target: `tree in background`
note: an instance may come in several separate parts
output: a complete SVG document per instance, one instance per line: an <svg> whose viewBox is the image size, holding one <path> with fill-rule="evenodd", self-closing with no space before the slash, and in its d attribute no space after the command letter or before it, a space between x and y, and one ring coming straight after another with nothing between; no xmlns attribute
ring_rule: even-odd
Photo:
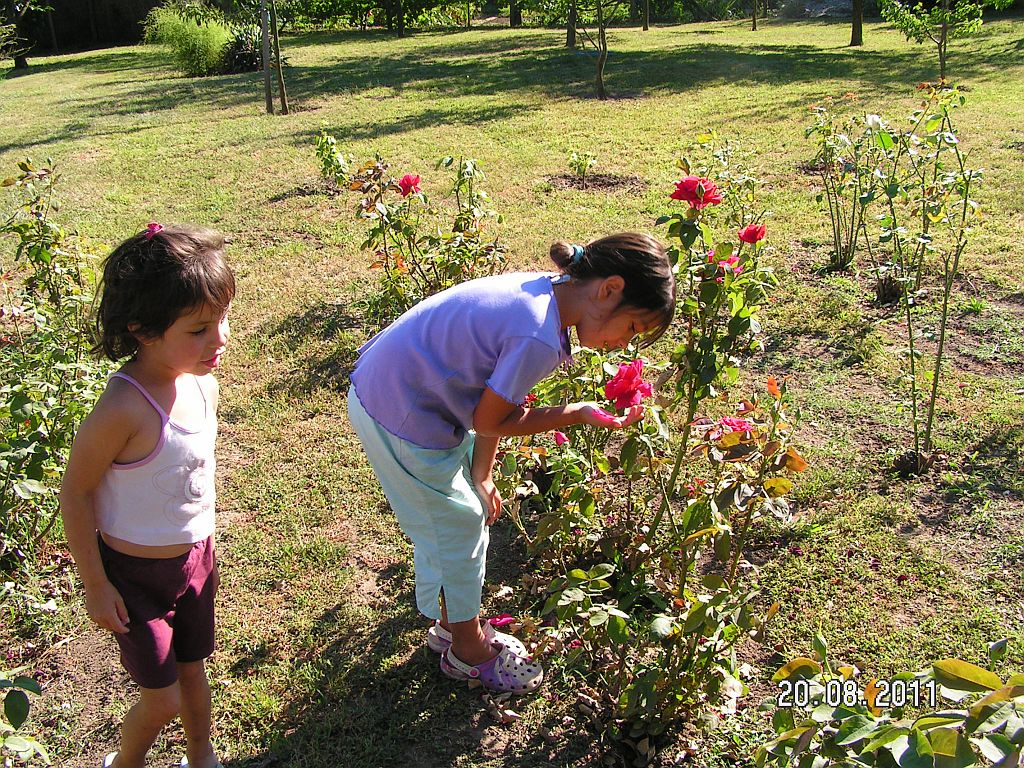
<svg viewBox="0 0 1024 768"><path fill-rule="evenodd" d="M26 43L28 36L24 27L29 13L33 11L46 11L45 7L40 5L36 0L3 0L4 15L3 20L3 27L7 29L8 40L4 41L0 37L0 50L6 51L6 56L0 57L13 59L15 69L26 69L29 65L27 56L30 46Z"/></svg>
<svg viewBox="0 0 1024 768"><path fill-rule="evenodd" d="M852 0L852 7L851 12L852 22L850 47L863 46L863 21L864 9L863 0Z"/></svg>
<svg viewBox="0 0 1024 768"><path fill-rule="evenodd" d="M931 5L921 1L914 5L896 0L881 0L882 17L911 39L919 43L930 40L937 46L940 69L939 75L941 80L946 80L947 60L947 46L950 41L974 35L981 27L983 10L985 6L1001 9L1009 6L1013 0L940 0Z"/></svg>

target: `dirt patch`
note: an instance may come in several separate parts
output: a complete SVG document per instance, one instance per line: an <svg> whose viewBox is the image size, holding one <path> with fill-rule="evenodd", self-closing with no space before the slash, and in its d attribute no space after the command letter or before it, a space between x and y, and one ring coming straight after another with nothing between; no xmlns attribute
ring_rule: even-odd
<svg viewBox="0 0 1024 768"><path fill-rule="evenodd" d="M118 661L117 646L109 633L89 625L65 642L49 649L40 662L38 668L44 691L38 707L38 722L43 733L59 732L65 728L67 717L74 717L76 738L68 746L74 745L77 753L60 755L59 764L65 768L91 768L98 763L98 757L115 748L119 724L108 713L125 709L133 685Z"/></svg>
<svg viewBox="0 0 1024 768"><path fill-rule="evenodd" d="M585 179L573 174L562 174L555 176L547 177L547 181L556 189L572 189L584 191L603 192L641 193L645 191L648 185L644 179L636 175L594 174L587 175Z"/></svg>

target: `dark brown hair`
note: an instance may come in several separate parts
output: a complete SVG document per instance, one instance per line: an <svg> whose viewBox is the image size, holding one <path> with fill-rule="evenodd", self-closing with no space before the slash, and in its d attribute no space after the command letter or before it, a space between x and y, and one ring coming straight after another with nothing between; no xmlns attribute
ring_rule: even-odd
<svg viewBox="0 0 1024 768"><path fill-rule="evenodd" d="M550 248L551 259L562 272L577 280L621 276L625 283L621 304L657 313L659 320L658 325L644 335L640 346L650 346L668 329L674 315L676 290L674 276L664 245L646 234L626 232L607 236L593 241L584 246L580 258L575 258L576 247L564 241L556 241Z"/></svg>
<svg viewBox="0 0 1024 768"><path fill-rule="evenodd" d="M139 347L139 337L159 337L183 314L207 305L221 312L226 311L235 294L235 278L223 255L226 240L219 234L208 229L168 226L155 232L145 231L130 238L117 247L105 260L95 316L95 343L92 350L115 361L135 355Z"/></svg>

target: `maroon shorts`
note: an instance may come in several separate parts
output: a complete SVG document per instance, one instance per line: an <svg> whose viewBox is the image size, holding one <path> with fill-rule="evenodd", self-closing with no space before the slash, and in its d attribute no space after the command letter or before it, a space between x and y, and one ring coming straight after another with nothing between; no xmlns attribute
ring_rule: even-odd
<svg viewBox="0 0 1024 768"><path fill-rule="evenodd" d="M214 598L216 590L216 560L211 537L194 545L191 550L178 557L163 559L135 557L115 551L99 537L100 554L108 579L121 595L129 615L128 634L114 633L120 649L122 663L132 679L143 688L165 688L178 680L178 662L195 662L207 658L214 649Z"/></svg>

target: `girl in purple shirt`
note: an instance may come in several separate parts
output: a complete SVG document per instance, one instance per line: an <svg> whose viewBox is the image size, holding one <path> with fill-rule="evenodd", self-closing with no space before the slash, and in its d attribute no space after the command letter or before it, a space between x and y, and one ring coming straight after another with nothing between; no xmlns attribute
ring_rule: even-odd
<svg viewBox="0 0 1024 768"><path fill-rule="evenodd" d="M489 690L523 693L537 689L544 673L519 640L479 621L489 527L502 512L502 500L491 477L500 438L538 433L584 423L618 430L642 418L642 407L636 405L621 416L612 416L590 402L532 409L524 404L529 390L569 358L568 328L575 327L579 344L596 349L623 348L639 336L646 345L658 338L671 322L675 305L675 279L663 246L645 234L625 233L602 238L584 246L555 242L549 252L560 273L515 273L469 281L426 299L364 345L354 371L348 400L350 419L404 532L413 542L418 610L435 621L428 632L428 647L441 654L440 669L454 679L478 679Z"/></svg>

